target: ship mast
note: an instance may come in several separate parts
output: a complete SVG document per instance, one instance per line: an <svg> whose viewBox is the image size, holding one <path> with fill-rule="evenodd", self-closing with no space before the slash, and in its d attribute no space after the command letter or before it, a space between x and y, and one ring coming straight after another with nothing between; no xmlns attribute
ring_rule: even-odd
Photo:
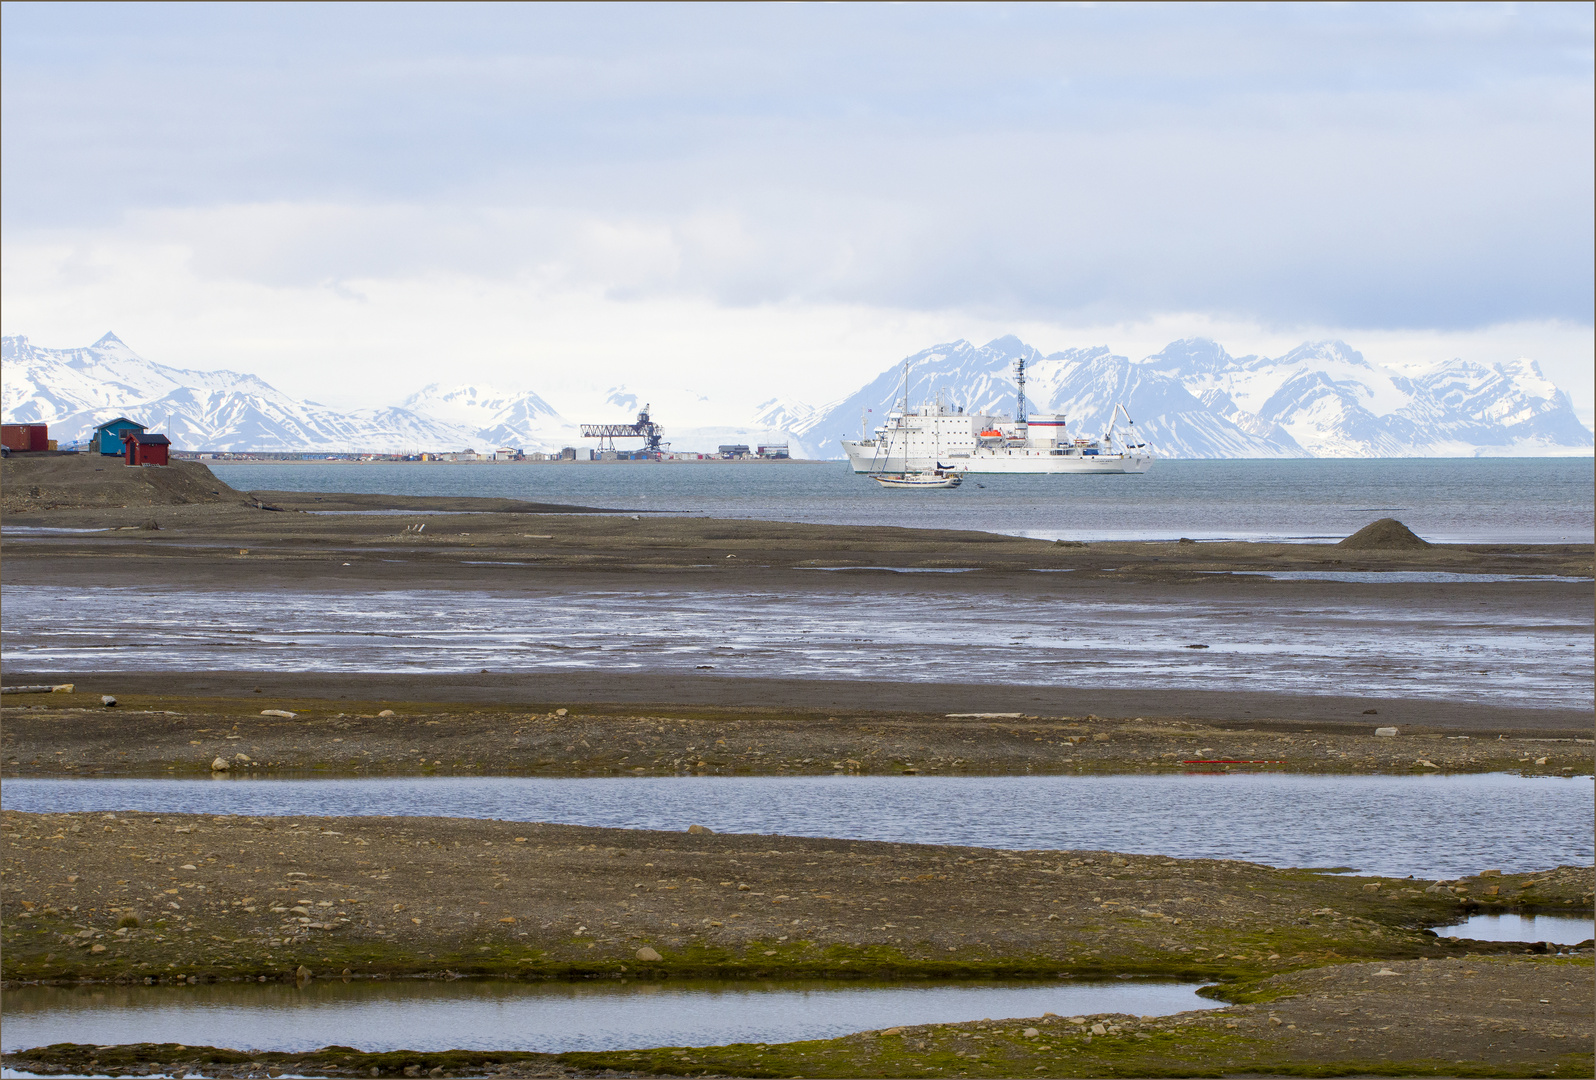
<svg viewBox="0 0 1596 1080"><path fill-rule="evenodd" d="M1015 420L1017 425L1028 426L1025 397L1025 360L1022 356L1014 362L1015 377L1017 388L1017 400Z"/></svg>

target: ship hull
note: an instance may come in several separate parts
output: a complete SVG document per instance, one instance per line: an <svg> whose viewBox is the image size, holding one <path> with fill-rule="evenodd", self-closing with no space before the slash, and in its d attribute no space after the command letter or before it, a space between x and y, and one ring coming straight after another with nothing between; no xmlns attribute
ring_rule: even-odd
<svg viewBox="0 0 1596 1080"><path fill-rule="evenodd" d="M1137 474L1147 472L1154 460L1151 455L1133 453L1055 454L1043 449L1017 448L977 449L965 456L945 456L939 460L926 457L882 454L877 444L842 440L842 444L854 473L909 473L934 471L938 468L972 474L1057 475L1096 475Z"/></svg>

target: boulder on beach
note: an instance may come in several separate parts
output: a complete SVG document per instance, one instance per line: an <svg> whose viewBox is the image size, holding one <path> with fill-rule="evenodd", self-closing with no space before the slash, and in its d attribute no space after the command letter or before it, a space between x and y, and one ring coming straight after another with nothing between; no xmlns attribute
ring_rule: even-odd
<svg viewBox="0 0 1596 1080"><path fill-rule="evenodd" d="M1415 550L1429 548L1430 544L1415 534L1402 523L1394 518L1382 518L1368 525L1339 542L1338 547L1361 550Z"/></svg>

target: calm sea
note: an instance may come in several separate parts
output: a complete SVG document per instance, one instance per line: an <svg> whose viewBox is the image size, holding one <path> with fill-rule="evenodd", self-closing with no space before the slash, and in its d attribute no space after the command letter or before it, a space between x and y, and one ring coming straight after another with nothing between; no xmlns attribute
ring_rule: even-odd
<svg viewBox="0 0 1596 1080"><path fill-rule="evenodd" d="M1244 539L1297 541L1342 538L1378 517L1395 517L1435 542L1592 542L1596 535L1596 462L1590 459L1305 460L1164 461L1142 476L1052 477L973 477L951 492L887 491L841 464L478 463L330 462L211 463L216 475L235 488L440 496L492 496L613 508L814 523L973 529L1055 539Z"/></svg>

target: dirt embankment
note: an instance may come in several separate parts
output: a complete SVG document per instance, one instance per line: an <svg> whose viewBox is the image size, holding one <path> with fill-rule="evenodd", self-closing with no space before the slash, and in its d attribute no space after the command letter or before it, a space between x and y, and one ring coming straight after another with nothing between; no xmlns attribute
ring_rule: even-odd
<svg viewBox="0 0 1596 1080"><path fill-rule="evenodd" d="M1423 929L1490 905L1589 913L1596 873L1587 867L1436 883L1407 879L1355 878L1220 860L1184 860L1093 851L1022 851L746 835L628 830L445 818L259 818L170 814L32 814L4 813L4 975L9 980L281 977L298 969L372 975L452 972L537 977L674 975L1174 975L1237 980L1353 958L1398 959L1524 948L1440 940Z"/></svg>
<svg viewBox="0 0 1596 1080"><path fill-rule="evenodd" d="M1405 773L1510 771L1536 775L1590 774L1596 743L1574 735L1483 737L1399 729L1396 737L1375 736L1376 715L1350 731L1343 725L1255 724L1221 726L1190 721L1011 715L942 716L858 713L830 714L768 709L629 710L473 708L435 704L352 702L266 697L239 700L123 695L115 708L69 704L92 694L8 695L0 757L3 776L134 776L207 775L218 758L242 775L525 775L529 776L882 774L999 775L1278 771L1321 773Z"/></svg>
<svg viewBox="0 0 1596 1080"><path fill-rule="evenodd" d="M16 455L5 458L0 466L0 507L7 515L45 513L64 510L106 510L237 503L249 502L248 496L222 483L209 469L199 462L177 461L166 467L129 467L118 457L86 453L82 454Z"/></svg>

